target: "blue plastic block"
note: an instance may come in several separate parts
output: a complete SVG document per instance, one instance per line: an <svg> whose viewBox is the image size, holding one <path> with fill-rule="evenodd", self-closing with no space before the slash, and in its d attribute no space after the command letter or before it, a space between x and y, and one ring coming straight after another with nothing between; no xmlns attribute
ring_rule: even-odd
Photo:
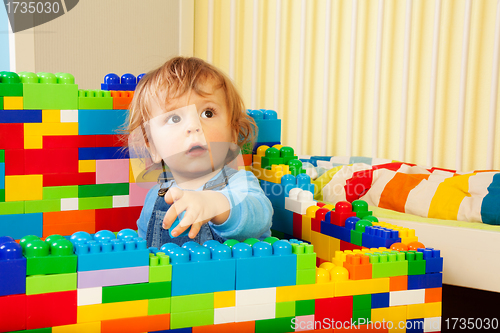
<svg viewBox="0 0 500 333"><path fill-rule="evenodd" d="M421 319L408 319L406 323L406 332L409 333L423 333L424 331L424 320L423 318Z"/></svg>
<svg viewBox="0 0 500 333"><path fill-rule="evenodd" d="M264 142L281 142L281 120L277 119L277 115L276 111L270 110L249 110L248 113L255 121L257 125L258 129L258 135L256 141L257 143Z"/></svg>
<svg viewBox="0 0 500 333"><path fill-rule="evenodd" d="M117 130L125 123L128 111L129 110L84 110L80 109L78 113L79 131L79 135L114 135L118 134Z"/></svg>
<svg viewBox="0 0 500 333"><path fill-rule="evenodd" d="M151 333L192 333L192 328L190 327L186 328L182 328L170 330L152 331L148 332Z"/></svg>
<svg viewBox="0 0 500 333"><path fill-rule="evenodd" d="M125 74L120 78L117 74L109 73L104 78L104 83L101 84L101 90L106 90L131 91L135 90L137 84L144 75L143 73L136 78L134 75L129 73Z"/></svg>
<svg viewBox="0 0 500 333"><path fill-rule="evenodd" d="M389 307L390 303L390 293L380 293L376 294L372 294L371 297L371 307L372 309L377 308L384 308Z"/></svg>
<svg viewBox="0 0 500 333"><path fill-rule="evenodd" d="M376 226L371 227L367 226L362 236L362 246L369 248L373 248L384 247L390 248L391 245L395 243L401 242L401 238L398 238L399 233L398 231Z"/></svg>
<svg viewBox="0 0 500 333"><path fill-rule="evenodd" d="M0 163L0 189L5 189L5 163Z"/></svg>
<svg viewBox="0 0 500 333"><path fill-rule="evenodd" d="M42 123L42 110L0 110L0 123Z"/></svg>
<svg viewBox="0 0 500 333"><path fill-rule="evenodd" d="M246 243L241 243L235 244L232 248L234 258L236 258L236 290L277 287L278 286L287 286L296 284L296 276L297 258L295 254L292 254L292 246L288 241L275 241L273 245L265 242L258 242L251 246Z"/></svg>
<svg viewBox="0 0 500 333"><path fill-rule="evenodd" d="M274 208L274 212L272 220L272 224L271 228L276 231L279 231L288 234L293 234L293 212L285 209L279 208Z"/></svg>
<svg viewBox="0 0 500 333"><path fill-rule="evenodd" d="M329 221L329 217L330 213L327 213L326 216L325 221L321 221L321 233L344 241L346 242L350 242L351 235L351 231L349 229L332 224Z"/></svg>
<svg viewBox="0 0 500 333"><path fill-rule="evenodd" d="M15 239L5 236L0 238L0 297L3 296L18 294L24 294L26 291L26 258L23 257L22 251L22 247L13 240Z"/></svg>
<svg viewBox="0 0 500 333"><path fill-rule="evenodd" d="M408 275L408 290L419 289L437 288L442 287L442 273L428 273L430 274L414 275Z"/></svg>
<svg viewBox="0 0 500 333"><path fill-rule="evenodd" d="M236 262L231 253L231 248L214 240L204 242L204 247L193 241L185 243L181 248L177 244L171 243L164 244L160 250L170 256L172 265L172 296L180 296L194 294L201 294L224 291L234 290L235 286L236 272Z"/></svg>
<svg viewBox="0 0 500 333"><path fill-rule="evenodd" d="M113 159L125 159L129 158L129 153L128 149L124 149L121 147L96 147L92 148L78 148L78 154L79 152L78 160L92 160Z"/></svg>
<svg viewBox="0 0 500 333"><path fill-rule="evenodd" d="M443 270L443 259L440 255L440 250L436 250L432 248L426 248L424 249L418 249L419 252L423 252L423 258L426 262L426 273L435 273L442 272Z"/></svg>
<svg viewBox="0 0 500 333"><path fill-rule="evenodd" d="M106 230L102 230L98 232L93 236L85 232L78 232L73 234L70 239L74 246L75 254L78 254L78 262L77 271L88 271L132 267L149 266L149 251L146 246L146 240L138 237L136 232L130 229L123 229L116 236L113 232Z"/></svg>
<svg viewBox="0 0 500 333"><path fill-rule="evenodd" d="M30 214L22 214L0 215L0 236L9 236L15 239L20 239L27 235L34 235L42 238L43 230L43 213L32 213Z"/></svg>
<svg viewBox="0 0 500 333"><path fill-rule="evenodd" d="M279 208L284 209L285 207L285 191L281 184L278 184L262 180L261 179L260 184L266 196L268 197L272 204L273 208Z"/></svg>

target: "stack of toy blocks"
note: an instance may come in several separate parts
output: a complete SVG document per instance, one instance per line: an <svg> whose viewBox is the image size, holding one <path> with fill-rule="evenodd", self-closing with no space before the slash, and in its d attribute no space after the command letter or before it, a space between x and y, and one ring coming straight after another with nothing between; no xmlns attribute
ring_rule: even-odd
<svg viewBox="0 0 500 333"><path fill-rule="evenodd" d="M55 233L67 236L77 231L95 232L104 229L116 231L129 227L134 229L147 190L137 185L131 171L132 160L128 156L126 136L120 135L119 130L125 124L128 106L131 101L138 78L130 74L119 77L115 74L105 76L104 90L79 90L71 74L57 73L23 73L0 72L0 236L4 235L19 239L29 234L44 238Z"/></svg>

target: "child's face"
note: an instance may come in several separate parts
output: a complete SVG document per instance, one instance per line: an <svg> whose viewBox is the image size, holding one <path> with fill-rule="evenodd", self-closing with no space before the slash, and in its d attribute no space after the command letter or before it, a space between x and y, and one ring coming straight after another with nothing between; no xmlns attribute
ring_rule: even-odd
<svg viewBox="0 0 500 333"><path fill-rule="evenodd" d="M226 105L225 94L221 88L204 97L193 92L187 93L175 99L171 99L167 105L161 106L158 102L154 101L151 106L151 111L153 118L149 121L151 138L154 146L152 153L157 156L157 161L162 158L176 178L187 180L199 178L223 167L230 148L236 147L233 132L229 123L229 112ZM206 88L211 88L208 84ZM203 91L212 91L209 89Z"/></svg>

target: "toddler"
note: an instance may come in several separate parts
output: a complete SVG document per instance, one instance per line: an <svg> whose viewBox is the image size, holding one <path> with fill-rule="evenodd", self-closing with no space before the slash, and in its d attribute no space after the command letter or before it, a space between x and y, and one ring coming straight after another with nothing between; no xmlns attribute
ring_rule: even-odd
<svg viewBox="0 0 500 333"><path fill-rule="evenodd" d="M139 236L147 240L147 245L160 248L164 243L173 242L181 245L191 239L201 244L208 240L214 239L222 242L227 239L243 240L251 237L263 239L270 236L270 229L273 210L270 202L262 190L257 179L250 171L237 171L227 165L234 164L242 146L254 139L256 128L252 118L246 114L243 102L231 81L220 70L198 58L175 57L142 78L138 84L130 108L128 133L139 133L148 154L155 165L161 165L164 171L158 179L158 185L149 190L140 216L137 222Z"/></svg>

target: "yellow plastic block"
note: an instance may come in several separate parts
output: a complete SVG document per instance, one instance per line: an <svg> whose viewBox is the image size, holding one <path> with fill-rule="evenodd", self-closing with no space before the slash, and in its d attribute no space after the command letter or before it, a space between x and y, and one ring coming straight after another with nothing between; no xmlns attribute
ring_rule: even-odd
<svg viewBox="0 0 500 333"><path fill-rule="evenodd" d="M307 300L314 299L315 295L316 285L311 284L309 285L298 285L279 287L276 288L276 302L284 302L302 300Z"/></svg>
<svg viewBox="0 0 500 333"><path fill-rule="evenodd" d="M24 126L25 135L41 135L39 136L46 135L44 136L53 135L78 135L78 123L25 123Z"/></svg>
<svg viewBox="0 0 500 333"><path fill-rule="evenodd" d="M381 323L386 322L387 328L389 328L388 332L406 332L406 306L397 306L393 307L374 309L371 310L371 321L374 323L378 322Z"/></svg>
<svg viewBox="0 0 500 333"><path fill-rule="evenodd" d="M62 326L52 327L52 333L100 333L101 331L101 322L90 322L92 323L87 323L68 325Z"/></svg>
<svg viewBox="0 0 500 333"><path fill-rule="evenodd" d="M238 171L242 170L252 172L252 167L250 166L238 166Z"/></svg>
<svg viewBox="0 0 500 333"><path fill-rule="evenodd" d="M129 183L142 183L151 182L156 183L160 174L163 171L159 169L148 171L146 174L145 171L146 167L145 166L144 159L136 158L131 158L130 161L129 173L130 171L129 179Z"/></svg>
<svg viewBox="0 0 500 333"><path fill-rule="evenodd" d="M42 123L60 123L60 110L42 110Z"/></svg>
<svg viewBox="0 0 500 333"><path fill-rule="evenodd" d="M382 278L378 279L355 280L339 281L335 282L335 297L369 294L381 293L385 293L390 291L390 278Z"/></svg>
<svg viewBox="0 0 500 333"><path fill-rule="evenodd" d="M229 291L219 292L215 292L214 295L214 308L234 307L235 305L235 290L231 290Z"/></svg>
<svg viewBox="0 0 500 333"><path fill-rule="evenodd" d="M256 152L257 153L253 155L253 163L258 163L260 167L261 162L261 159L264 155L265 157L265 151L270 147L266 145L261 145L263 146L258 147Z"/></svg>
<svg viewBox="0 0 500 333"><path fill-rule="evenodd" d="M25 135L24 138L24 149L42 149L43 147L43 137L38 135L37 136Z"/></svg>
<svg viewBox="0 0 500 333"><path fill-rule="evenodd" d="M270 170L261 168L259 163L254 162L252 166L252 170L255 176L259 179L279 184L281 183L281 177L287 174L291 174L290 170L288 165L282 165L284 164L276 165L272 165Z"/></svg>
<svg viewBox="0 0 500 333"><path fill-rule="evenodd" d="M340 251L340 239L334 238L335 237L330 237L330 255L334 254L336 251Z"/></svg>
<svg viewBox="0 0 500 333"><path fill-rule="evenodd" d="M106 320L125 318L133 317L146 316L148 315L148 300L141 300L137 301L132 301L113 303L99 304L80 306L77 307L77 323L82 323Z"/></svg>
<svg viewBox="0 0 500 333"><path fill-rule="evenodd" d="M4 99L4 110L23 110L23 97L13 96L5 96Z"/></svg>
<svg viewBox="0 0 500 333"><path fill-rule="evenodd" d="M311 242L311 218L306 216L302 215L302 231L301 238L306 241Z"/></svg>
<svg viewBox="0 0 500 333"><path fill-rule="evenodd" d="M41 200L43 199L43 175L22 175L20 176L5 176L5 202L16 201Z"/></svg>
<svg viewBox="0 0 500 333"><path fill-rule="evenodd" d="M96 172L96 160L79 160L79 173L92 172Z"/></svg>
<svg viewBox="0 0 500 333"><path fill-rule="evenodd" d="M407 318L410 319L429 318L436 317L440 317L442 312L442 302L432 302L434 303L429 303L417 304L407 305Z"/></svg>
<svg viewBox="0 0 500 333"><path fill-rule="evenodd" d="M330 251L330 236L319 233L315 231L311 231L311 242L314 246L314 249L318 257L324 260L328 260L331 258Z"/></svg>
<svg viewBox="0 0 500 333"><path fill-rule="evenodd" d="M335 286L335 282L331 282L333 283L318 283L314 285L315 289L315 293L314 294L316 299L326 298L330 298L334 297Z"/></svg>

